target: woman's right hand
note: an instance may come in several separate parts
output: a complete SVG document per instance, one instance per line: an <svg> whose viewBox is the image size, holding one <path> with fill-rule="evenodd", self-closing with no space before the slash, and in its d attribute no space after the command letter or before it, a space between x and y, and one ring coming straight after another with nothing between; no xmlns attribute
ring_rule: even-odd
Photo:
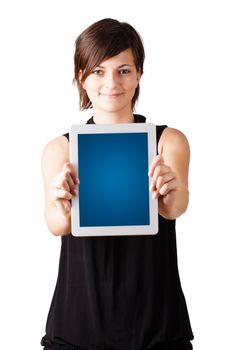
<svg viewBox="0 0 233 350"><path fill-rule="evenodd" d="M71 204L70 199L71 201L72 196L76 196L78 192L77 187L80 183L77 172L76 172L71 163L67 162L63 165L61 172L51 181L50 186L50 194L56 204L57 208L61 211L64 216L69 216L71 209Z"/></svg>

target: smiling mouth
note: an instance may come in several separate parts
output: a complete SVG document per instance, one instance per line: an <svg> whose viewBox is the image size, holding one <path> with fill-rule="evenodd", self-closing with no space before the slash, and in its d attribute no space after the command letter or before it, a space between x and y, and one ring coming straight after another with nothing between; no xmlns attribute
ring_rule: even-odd
<svg viewBox="0 0 233 350"><path fill-rule="evenodd" d="M100 93L100 95L107 97L114 97L112 98L117 97L118 97L124 94L122 93L108 94Z"/></svg>

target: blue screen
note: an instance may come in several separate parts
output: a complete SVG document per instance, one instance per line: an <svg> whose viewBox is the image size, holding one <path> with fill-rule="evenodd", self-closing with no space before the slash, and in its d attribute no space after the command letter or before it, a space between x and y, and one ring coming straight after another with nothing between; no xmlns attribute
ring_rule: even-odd
<svg viewBox="0 0 233 350"><path fill-rule="evenodd" d="M78 146L78 175L80 179L79 192L80 227L107 226L149 225L149 188L148 165L148 137L147 133L118 133L102 134L99 133L95 134L80 134L77 136Z"/></svg>

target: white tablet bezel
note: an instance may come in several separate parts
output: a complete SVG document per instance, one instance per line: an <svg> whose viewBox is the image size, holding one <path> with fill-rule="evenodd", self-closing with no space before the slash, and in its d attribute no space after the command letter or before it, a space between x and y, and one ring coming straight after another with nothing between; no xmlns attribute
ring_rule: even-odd
<svg viewBox="0 0 233 350"><path fill-rule="evenodd" d="M148 176L149 206L150 225L121 226L117 226L80 227L79 206L79 185L77 188L78 193L77 196L72 196L71 205L71 231L73 236L81 237L104 236L114 236L137 235L150 235L158 233L158 199L152 199L151 193L149 189L151 182L151 177ZM153 159L156 154L156 126L151 123L122 123L120 124L80 124L71 126L69 135L70 147L70 161L74 167L78 170L78 134L99 133L137 133L146 132L148 135L148 171ZM80 187L82 182L80 177Z"/></svg>

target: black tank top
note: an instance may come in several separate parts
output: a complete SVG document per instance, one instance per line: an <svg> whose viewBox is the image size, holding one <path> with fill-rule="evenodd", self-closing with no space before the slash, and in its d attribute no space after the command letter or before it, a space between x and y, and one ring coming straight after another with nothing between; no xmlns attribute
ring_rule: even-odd
<svg viewBox="0 0 233 350"><path fill-rule="evenodd" d="M168 220L159 215L159 234L151 236L125 236L95 237L75 237L71 235L61 237L61 248L58 277L55 290L47 320L46 333L41 343L46 349L63 350L73 350L82 348L89 350L107 349L124 350L137 350L148 349L157 343L170 342L178 339L192 340L193 336L185 300L180 283L177 260L175 220ZM166 126L157 126L157 144ZM134 115L135 123L146 122L146 118L140 115ZM86 124L95 124L92 117ZM69 134L64 135L69 139Z"/></svg>

